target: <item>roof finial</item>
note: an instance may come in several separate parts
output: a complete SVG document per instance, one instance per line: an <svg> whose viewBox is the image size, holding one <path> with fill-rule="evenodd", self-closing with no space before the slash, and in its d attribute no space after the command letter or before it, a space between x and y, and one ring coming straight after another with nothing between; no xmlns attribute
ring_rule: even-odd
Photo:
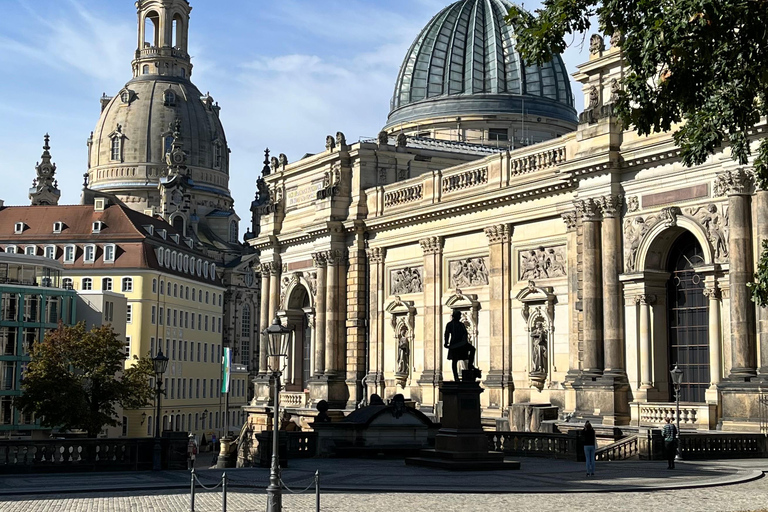
<svg viewBox="0 0 768 512"><path fill-rule="evenodd" d="M47 132L44 137L44 144L43 149L47 151L50 150L49 142L50 138L49 134Z"/></svg>
<svg viewBox="0 0 768 512"><path fill-rule="evenodd" d="M262 176L266 176L270 174L270 152L269 148L265 148L265 156L263 164L264 164L262 171Z"/></svg>
<svg viewBox="0 0 768 512"><path fill-rule="evenodd" d="M83 176L84 179L83 184L83 188L87 188L89 180L89 175L88 173L84 173Z"/></svg>

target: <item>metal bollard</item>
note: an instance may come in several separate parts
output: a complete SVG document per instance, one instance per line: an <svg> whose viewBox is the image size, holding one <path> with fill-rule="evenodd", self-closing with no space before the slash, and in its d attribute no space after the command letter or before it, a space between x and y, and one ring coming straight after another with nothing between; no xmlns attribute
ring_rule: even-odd
<svg viewBox="0 0 768 512"><path fill-rule="evenodd" d="M315 474L316 497L316 512L320 512L320 477L319 470L317 470Z"/></svg>
<svg viewBox="0 0 768 512"><path fill-rule="evenodd" d="M222 475L222 512L227 512L227 476L225 471Z"/></svg>
<svg viewBox="0 0 768 512"><path fill-rule="evenodd" d="M190 500L190 505L189 512L195 512L195 482L196 476L194 467L191 471L191 475L190 492L191 493Z"/></svg>

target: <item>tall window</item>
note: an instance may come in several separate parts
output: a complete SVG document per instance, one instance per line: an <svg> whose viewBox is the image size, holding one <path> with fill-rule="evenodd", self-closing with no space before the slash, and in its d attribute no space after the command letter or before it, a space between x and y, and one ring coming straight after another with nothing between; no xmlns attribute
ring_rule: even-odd
<svg viewBox="0 0 768 512"><path fill-rule="evenodd" d="M75 259L75 246L71 245L65 247L64 254L64 262L67 263L73 263Z"/></svg>
<svg viewBox="0 0 768 512"><path fill-rule="evenodd" d="M156 323L156 306L153 305L151 308L151 323L154 324Z"/></svg>
<svg viewBox="0 0 768 512"><path fill-rule="evenodd" d="M157 293L157 279L153 279L152 282L152 293Z"/></svg>
<svg viewBox="0 0 768 512"><path fill-rule="evenodd" d="M105 291L112 291L113 287L113 283L112 278L102 278L102 290Z"/></svg>
<svg viewBox="0 0 768 512"><path fill-rule="evenodd" d="M56 257L56 247L54 246L46 246L45 249L45 257L51 259L55 259Z"/></svg>
<svg viewBox="0 0 768 512"><path fill-rule="evenodd" d="M81 288L82 290L87 291L92 290L92 278L84 278L82 279Z"/></svg>
<svg viewBox="0 0 768 512"><path fill-rule="evenodd" d="M93 245L86 245L84 251L84 262L87 263L93 263L95 259L95 246Z"/></svg>
<svg viewBox="0 0 768 512"><path fill-rule="evenodd" d="M132 323L132 304L128 304L126 307L126 323Z"/></svg>
<svg viewBox="0 0 768 512"><path fill-rule="evenodd" d="M111 154L110 158L114 161L120 161L121 157L121 140L119 136L114 136L111 141Z"/></svg>
<svg viewBox="0 0 768 512"><path fill-rule="evenodd" d="M115 246L112 244L107 244L104 248L104 257L103 257L105 262L114 262L115 258Z"/></svg>
<svg viewBox="0 0 768 512"><path fill-rule="evenodd" d="M132 292L133 290L133 282L132 278L128 277L126 277L122 279L122 291L125 292Z"/></svg>

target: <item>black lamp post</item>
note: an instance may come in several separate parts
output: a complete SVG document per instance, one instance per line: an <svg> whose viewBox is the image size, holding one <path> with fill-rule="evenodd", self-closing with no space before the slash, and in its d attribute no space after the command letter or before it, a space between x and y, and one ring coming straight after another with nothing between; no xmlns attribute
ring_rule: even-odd
<svg viewBox="0 0 768 512"><path fill-rule="evenodd" d="M161 421L160 417L161 413L161 396L164 392L162 389L162 381L163 375L167 369L169 358L163 355L162 350L159 350L158 354L152 358L156 384L156 407L155 430L155 439L153 459L153 470L161 470L161 452L160 435Z"/></svg>
<svg viewBox="0 0 768 512"><path fill-rule="evenodd" d="M676 406L676 425L678 438L676 445L677 446L675 460L682 460L680 441L680 389L683 379L684 372L675 364L674 368L670 372L675 392Z"/></svg>
<svg viewBox="0 0 768 512"><path fill-rule="evenodd" d="M268 496L267 505L267 512L282 512L282 502L279 461L279 446L278 442L279 434L279 403L280 381L281 374L287 363L291 330L282 326L280 320L276 317L271 325L262 332L268 336L268 368L273 373L274 384L273 435L272 456L270 474L270 481L267 491Z"/></svg>

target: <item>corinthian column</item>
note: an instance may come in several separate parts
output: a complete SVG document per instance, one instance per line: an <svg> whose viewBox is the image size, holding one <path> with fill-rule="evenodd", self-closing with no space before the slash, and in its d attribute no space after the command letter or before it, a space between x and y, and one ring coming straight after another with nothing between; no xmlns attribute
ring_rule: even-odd
<svg viewBox="0 0 768 512"><path fill-rule="evenodd" d="M341 257L340 251L336 250L327 251L326 308L326 330L325 373L328 375L334 375L338 372L339 334L338 330L339 308L339 265Z"/></svg>
<svg viewBox="0 0 768 512"><path fill-rule="evenodd" d="M424 294L423 351L424 357L422 373L418 381L422 393L421 402L427 408L432 408L439 400L437 386L441 380L442 371L437 372L442 362L441 325L442 267L442 258L443 238L439 236L433 236L420 240L420 245L423 252L424 262Z"/></svg>
<svg viewBox="0 0 768 512"><path fill-rule="evenodd" d="M263 331L259 333L259 375L266 375L269 371L267 367L267 335L262 332L271 324L269 304L270 290L270 284L271 264L265 263L261 265L261 291L260 314L260 329Z"/></svg>
<svg viewBox="0 0 768 512"><path fill-rule="evenodd" d="M510 404L512 396L511 365L511 309L510 304L511 282L511 260L510 245L514 227L509 224L500 224L489 227L484 230L489 242L489 267L490 345L490 369L485 384L489 391L489 403L491 408L497 408L502 410Z"/></svg>
<svg viewBox="0 0 768 512"><path fill-rule="evenodd" d="M602 373L602 308L601 249L600 223L601 219L598 202L590 198L584 200L576 201L575 205L582 219L583 233L583 292L582 296L583 310L584 372L588 374L598 375Z"/></svg>
<svg viewBox="0 0 768 512"><path fill-rule="evenodd" d="M757 326L759 351L760 355L759 368L758 372L763 380L768 379L768 308L758 307L757 310ZM757 243L758 254L762 253L762 243L768 239L768 191L761 188L756 191L756 198L758 245Z"/></svg>
<svg viewBox="0 0 768 512"><path fill-rule="evenodd" d="M622 271L621 231L620 212L624 197L618 194L601 197L600 206L603 215L602 230L603 323L605 373L621 377L625 376L624 352L623 348L624 340L624 331L621 284L618 279Z"/></svg>
<svg viewBox="0 0 768 512"><path fill-rule="evenodd" d="M576 309L576 305L579 300L578 265L578 234L577 213L574 211L561 214L562 219L566 225L567 233L566 245L567 255L567 266L569 331L569 374L572 375L580 369L580 364L581 358L579 352L579 329L578 312Z"/></svg>
<svg viewBox="0 0 768 512"><path fill-rule="evenodd" d="M732 365L730 376L731 380L743 382L756 375L756 354L754 308L749 290L746 285L753 280L753 263L752 252L750 195L752 191L753 177L744 169L735 169L718 175L718 188L726 191L728 196L730 233L729 238L729 270L731 343Z"/></svg>
<svg viewBox="0 0 768 512"><path fill-rule="evenodd" d="M312 253L314 265L317 270L317 287L315 309L315 329L314 376L321 376L325 370L326 323L326 303L327 281L326 268L327 270L327 262L325 253Z"/></svg>

